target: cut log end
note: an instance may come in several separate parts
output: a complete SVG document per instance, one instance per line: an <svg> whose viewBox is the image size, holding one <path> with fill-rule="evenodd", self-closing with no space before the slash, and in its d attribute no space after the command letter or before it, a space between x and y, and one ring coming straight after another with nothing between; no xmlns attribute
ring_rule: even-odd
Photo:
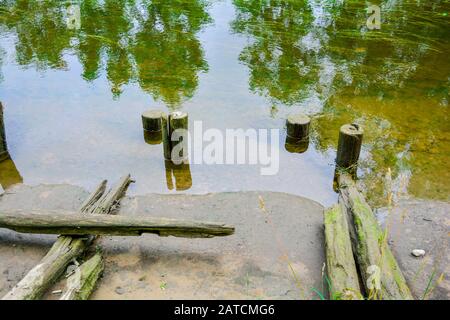
<svg viewBox="0 0 450 320"><path fill-rule="evenodd" d="M162 127L162 120L163 112L159 110L147 110L149 111L145 111L142 115L142 122L144 130L152 132L156 132L161 131Z"/></svg>
<svg viewBox="0 0 450 320"><path fill-rule="evenodd" d="M290 114L286 120L287 136L293 139L301 141L301 140L305 140L309 139L309 135L310 123L311 119L307 116L303 114Z"/></svg>

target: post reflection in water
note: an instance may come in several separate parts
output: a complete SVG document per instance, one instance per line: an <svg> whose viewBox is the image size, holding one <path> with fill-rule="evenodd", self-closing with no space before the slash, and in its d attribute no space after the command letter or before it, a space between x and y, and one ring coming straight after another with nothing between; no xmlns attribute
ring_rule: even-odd
<svg viewBox="0 0 450 320"><path fill-rule="evenodd" d="M23 182L23 179L18 170L13 160L8 156L6 159L0 160L0 184L5 190L12 186Z"/></svg>
<svg viewBox="0 0 450 320"><path fill-rule="evenodd" d="M211 21L207 8L207 2L200 0L133 1L119 0L92 1L82 0L78 2L81 20L77 28L67 23L67 4L63 1L45 1L23 0L1 2L0 25L16 35L16 62L22 66L34 66L37 70L56 69L62 70L67 69L66 53L74 54L82 65L82 77L89 82L96 80L105 72L114 98L119 98L123 91L123 87L136 82L143 91L149 93L156 100L161 100L171 109L178 109L184 101L192 97L198 86L198 73L208 71L208 65L204 58L204 53L196 34Z"/></svg>
<svg viewBox="0 0 450 320"><path fill-rule="evenodd" d="M190 163L175 164L169 160L165 160L165 167L167 187L169 190L184 191L190 189L192 186L192 178L190 168Z"/></svg>
<svg viewBox="0 0 450 320"><path fill-rule="evenodd" d="M301 140L296 139L287 135L286 134L285 147L286 151L290 152L291 153L299 153L297 154L305 153L308 149L310 141L309 142L309 137L305 139Z"/></svg>
<svg viewBox="0 0 450 320"><path fill-rule="evenodd" d="M144 140L147 144L152 145L159 145L162 141L162 131L151 131L143 130Z"/></svg>
<svg viewBox="0 0 450 320"><path fill-rule="evenodd" d="M15 164L11 158L8 150L6 137L4 120L3 113L3 106L0 101L0 185L5 189L6 189L15 184L22 183L23 179L17 169Z"/></svg>

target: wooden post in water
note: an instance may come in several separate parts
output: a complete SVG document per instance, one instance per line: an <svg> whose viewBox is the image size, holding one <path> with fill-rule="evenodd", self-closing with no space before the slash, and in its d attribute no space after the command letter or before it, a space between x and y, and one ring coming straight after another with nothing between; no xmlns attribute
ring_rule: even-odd
<svg viewBox="0 0 450 320"><path fill-rule="evenodd" d="M144 139L146 143L153 145L160 144L162 140L162 124L163 112L160 110L147 110L142 115L142 122L144 130Z"/></svg>
<svg viewBox="0 0 450 320"><path fill-rule="evenodd" d="M0 103L0 161L2 161L8 158L9 156L7 148L6 137L4 124L3 113L3 106L1 102Z"/></svg>
<svg viewBox="0 0 450 320"><path fill-rule="evenodd" d="M308 116L301 114L292 114L288 116L286 121L287 133L285 147L288 152L295 153L301 153L305 152L308 148L309 144L309 136L310 124L311 120Z"/></svg>
<svg viewBox="0 0 450 320"><path fill-rule="evenodd" d="M169 119L167 115L163 113L162 120L162 130L163 152L165 160L170 160L171 158L171 143L170 136L169 123Z"/></svg>
<svg viewBox="0 0 450 320"><path fill-rule="evenodd" d="M177 112L172 112L169 116L169 135L171 143L171 160L176 164L179 164L187 159L188 155L188 142L187 138L188 122L188 113L180 111L175 111ZM175 158L172 154L173 152L177 153Z"/></svg>
<svg viewBox="0 0 450 320"><path fill-rule="evenodd" d="M159 110L147 110L149 111L145 111L142 115L142 121L144 130L152 132L156 132L161 131L162 127L162 120L163 112Z"/></svg>
<svg viewBox="0 0 450 320"><path fill-rule="evenodd" d="M337 168L356 172L357 163L359 158L363 137L363 129L359 125L355 124L344 124L340 129L339 139L338 146L336 162Z"/></svg>

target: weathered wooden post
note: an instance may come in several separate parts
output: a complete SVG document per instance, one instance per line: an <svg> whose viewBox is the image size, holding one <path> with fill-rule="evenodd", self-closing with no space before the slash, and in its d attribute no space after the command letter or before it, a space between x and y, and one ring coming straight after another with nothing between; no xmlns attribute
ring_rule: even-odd
<svg viewBox="0 0 450 320"><path fill-rule="evenodd" d="M301 153L305 152L308 148L309 144L309 136L310 124L311 120L308 116L301 114L292 114L288 116L286 121L287 133L285 145L285 149L289 152L294 153Z"/></svg>
<svg viewBox="0 0 450 320"><path fill-rule="evenodd" d="M6 137L4 124L3 113L3 106L1 102L0 103L0 161L2 161L8 158L9 156L7 148Z"/></svg>
<svg viewBox="0 0 450 320"><path fill-rule="evenodd" d="M162 114L161 121L161 129L164 153L165 160L170 160L178 164L182 162L185 162L188 156L188 138L188 113L180 111L175 111L168 115ZM176 153L176 157L171 156L174 151Z"/></svg>
<svg viewBox="0 0 450 320"><path fill-rule="evenodd" d="M357 166L359 157L361 149L363 137L363 131L362 127L356 124L344 124L340 129L336 161L336 165L333 183L333 188L337 193L339 190L339 177L341 173L347 173L351 175L356 180Z"/></svg>
<svg viewBox="0 0 450 320"><path fill-rule="evenodd" d="M170 160L171 158L171 142L169 124L169 117L165 114L163 114L162 119L162 135L163 149L164 159L166 160Z"/></svg>
<svg viewBox="0 0 450 320"><path fill-rule="evenodd" d="M171 143L171 160L176 164L180 164L186 161L188 154L188 113L180 111L174 111L169 116L169 131Z"/></svg>
<svg viewBox="0 0 450 320"><path fill-rule="evenodd" d="M142 122L144 130L152 132L157 132L162 130L162 120L163 112L159 110L146 110L142 115Z"/></svg>
<svg viewBox="0 0 450 320"><path fill-rule="evenodd" d="M160 144L162 140L162 124L163 112L159 110L147 110L142 115L142 121L144 132L144 139L146 143L153 145Z"/></svg>
<svg viewBox="0 0 450 320"><path fill-rule="evenodd" d="M363 128L356 124L344 124L340 129L339 139L338 146L336 162L338 169L348 170L352 169L356 171L357 164L360 154L363 137Z"/></svg>

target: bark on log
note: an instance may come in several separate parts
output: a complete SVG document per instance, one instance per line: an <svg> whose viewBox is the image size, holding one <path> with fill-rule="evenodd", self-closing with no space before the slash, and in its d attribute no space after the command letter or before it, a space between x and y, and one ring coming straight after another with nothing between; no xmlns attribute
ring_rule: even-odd
<svg viewBox="0 0 450 320"><path fill-rule="evenodd" d="M161 236L192 237L206 238L218 236L227 236L234 233L234 227L219 223L191 221L149 217L145 216L135 216L131 217L127 216L102 215L96 214L86 215L73 212L31 210L26 212L22 211L18 211L0 212L0 228L7 228L19 232L26 233L49 234L76 235L87 235L130 236L138 236L144 233L153 233Z"/></svg>
<svg viewBox="0 0 450 320"><path fill-rule="evenodd" d="M91 258L75 269L74 273L67 278L66 287L63 294L59 300L87 300L93 292L95 290L96 284L102 273L103 273L104 267L103 259L101 254L97 253Z"/></svg>
<svg viewBox="0 0 450 320"><path fill-rule="evenodd" d="M326 210L324 214L325 236L326 262L328 274L330 282L329 286L330 298L334 300L360 300L362 296L359 284L359 279L353 254L345 209L339 204L337 204Z"/></svg>
<svg viewBox="0 0 450 320"><path fill-rule="evenodd" d="M90 236L75 237L65 236L60 236L44 258L9 292L1 299L6 300L31 300L40 299L48 289L63 273L69 264L75 259L84 253L94 238ZM105 181L103 181L81 206L80 211L90 213L99 207L103 208L103 212L110 211L125 191L128 186L131 182L130 176L126 175L120 181L109 193L116 196L118 198L109 197L106 199L103 197ZM102 200L107 200L111 206L109 209L102 205ZM102 198L93 204L92 202L95 198Z"/></svg>
<svg viewBox="0 0 450 320"><path fill-rule="evenodd" d="M404 277L387 243L386 235L381 229L370 207L366 202L363 195L358 191L352 178L347 174L343 174L339 176L340 196L340 202L346 207L350 222L354 227L354 232L352 237L353 251L355 253L361 276L367 295L369 299L399 300L408 299L414 299Z"/></svg>

